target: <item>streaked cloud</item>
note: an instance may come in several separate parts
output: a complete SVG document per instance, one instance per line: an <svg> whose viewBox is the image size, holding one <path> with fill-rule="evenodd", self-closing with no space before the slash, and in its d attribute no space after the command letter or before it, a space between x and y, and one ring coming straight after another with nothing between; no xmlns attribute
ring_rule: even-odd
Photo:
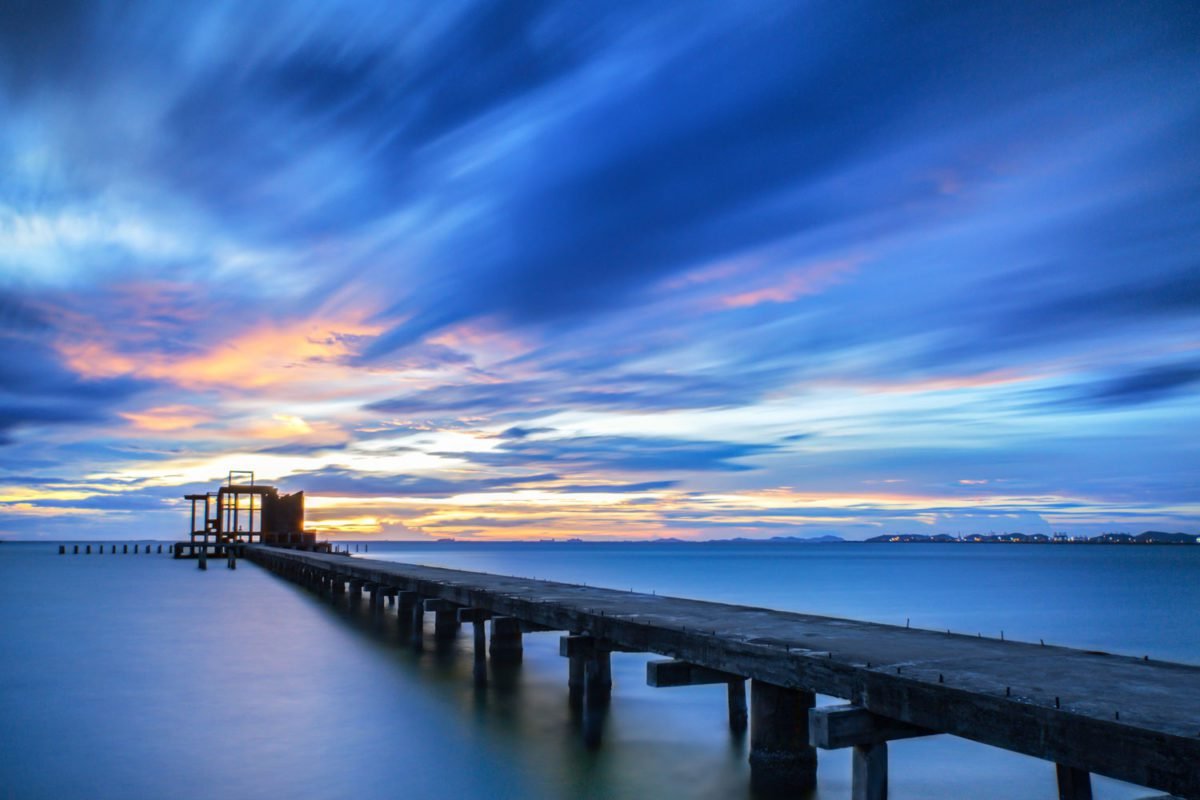
<svg viewBox="0 0 1200 800"><path fill-rule="evenodd" d="M178 498L240 467L310 493L314 524L345 534L412 537L705 537L1048 528L1196 528L1196 427L1200 230L1200 96L1199 11L1189 2L1024 7L880 2L605 5L487 1L427 5L295 2L246 6L217 3L18 4L0 28L0 536L120 532L132 517L165 529L182 519Z"/></svg>

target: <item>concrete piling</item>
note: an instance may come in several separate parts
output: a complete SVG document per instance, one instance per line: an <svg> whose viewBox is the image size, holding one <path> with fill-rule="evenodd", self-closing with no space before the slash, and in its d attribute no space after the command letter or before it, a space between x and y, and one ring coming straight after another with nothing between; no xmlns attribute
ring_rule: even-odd
<svg viewBox="0 0 1200 800"><path fill-rule="evenodd" d="M852 749L852 800L887 800L888 792L888 759L886 742L874 742L876 743L854 745Z"/></svg>
<svg viewBox="0 0 1200 800"><path fill-rule="evenodd" d="M411 633L412 638L411 640L413 648L419 651L423 649L424 643L424 600L418 597L412 606Z"/></svg>
<svg viewBox="0 0 1200 800"><path fill-rule="evenodd" d="M746 731L748 722L747 704L745 686L745 679L732 680L727 683L728 722L731 731L735 733L742 733Z"/></svg>
<svg viewBox="0 0 1200 800"><path fill-rule="evenodd" d="M91 554L91 545L87 545L86 548L86 554Z"/></svg>
<svg viewBox="0 0 1200 800"><path fill-rule="evenodd" d="M751 680L750 751L751 779L754 790L766 794L781 794L815 786L817 763L816 749L810 746L808 736L808 711L816 705L814 692L782 687L756 680Z"/></svg>
<svg viewBox="0 0 1200 800"><path fill-rule="evenodd" d="M523 657L523 638L519 619L512 617L493 617L490 623L491 631L491 639L489 652L494 661L511 664L520 662Z"/></svg>
<svg viewBox="0 0 1200 800"><path fill-rule="evenodd" d="M455 638L460 627L455 616L453 611L447 610L440 610L435 613L435 620L434 633L435 639L442 640L449 640Z"/></svg>
<svg viewBox="0 0 1200 800"><path fill-rule="evenodd" d="M585 678L585 659L582 653L573 653L568 655L568 697L570 705L575 706L582 705L584 696Z"/></svg>
<svg viewBox="0 0 1200 800"><path fill-rule="evenodd" d="M1091 786L1090 775L1087 771L1056 763L1056 771L1059 800L1092 800L1093 795Z"/></svg>
<svg viewBox="0 0 1200 800"><path fill-rule="evenodd" d="M62 555L66 553L66 546L64 545L59 545L59 547L58 551L60 555Z"/></svg>

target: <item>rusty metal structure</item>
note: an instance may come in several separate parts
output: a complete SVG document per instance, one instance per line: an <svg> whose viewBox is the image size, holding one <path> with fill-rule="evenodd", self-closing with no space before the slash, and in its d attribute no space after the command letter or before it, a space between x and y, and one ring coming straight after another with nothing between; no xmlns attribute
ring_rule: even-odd
<svg viewBox="0 0 1200 800"><path fill-rule="evenodd" d="M316 548L316 533L304 529L304 495L302 491L283 495L275 486L257 483L253 471L230 470L226 483L213 492L186 495L184 499L191 501L191 519L188 541L178 543L175 547L176 558L199 557L202 552L207 555L223 555L232 548L247 544L261 544L308 549Z"/></svg>

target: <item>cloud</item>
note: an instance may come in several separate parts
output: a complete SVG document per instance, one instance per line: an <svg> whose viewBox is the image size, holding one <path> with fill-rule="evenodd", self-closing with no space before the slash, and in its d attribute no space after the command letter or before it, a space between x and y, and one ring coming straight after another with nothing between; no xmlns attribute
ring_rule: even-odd
<svg viewBox="0 0 1200 800"><path fill-rule="evenodd" d="M554 480L558 477L548 473L522 476L464 479L448 479L397 474L391 475L363 473L336 467L330 467L318 470L297 472L283 477L282 481L301 487L307 492L342 496L395 496L440 497L474 492L501 491Z"/></svg>
<svg viewBox="0 0 1200 800"><path fill-rule="evenodd" d="M483 452L443 452L438 455L463 459L474 464L492 467L539 467L570 470L574 472L604 470L644 472L746 471L754 468L738 460L774 451L773 445L678 439L664 437L575 436L568 438L508 439L494 450Z"/></svg>
<svg viewBox="0 0 1200 800"><path fill-rule="evenodd" d="M1048 405L1100 410L1126 408L1178 397L1200 382L1200 361L1186 361L1135 369L1114 377L1068 388L1069 395L1049 401Z"/></svg>

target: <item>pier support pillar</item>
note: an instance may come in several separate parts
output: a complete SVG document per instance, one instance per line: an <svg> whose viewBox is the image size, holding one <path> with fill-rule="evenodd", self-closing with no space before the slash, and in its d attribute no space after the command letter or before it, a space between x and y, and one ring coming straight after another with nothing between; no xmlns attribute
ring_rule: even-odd
<svg viewBox="0 0 1200 800"><path fill-rule="evenodd" d="M435 614L435 624L434 633L435 639L446 640L455 638L460 627L453 611L437 611Z"/></svg>
<svg viewBox="0 0 1200 800"><path fill-rule="evenodd" d="M349 600L352 606L356 607L360 604L362 599L363 581L359 580L351 580L349 583Z"/></svg>
<svg viewBox="0 0 1200 800"><path fill-rule="evenodd" d="M435 612L434 640L445 641L454 639L459 628L459 624L457 615L459 607L447 601L439 599L426 599L424 603L424 610Z"/></svg>
<svg viewBox="0 0 1200 800"><path fill-rule="evenodd" d="M888 800L888 758L886 741L877 743L854 745L852 749L852 800Z"/></svg>
<svg viewBox="0 0 1200 800"><path fill-rule="evenodd" d="M91 545L87 545L86 548L86 554L91 554Z"/></svg>
<svg viewBox="0 0 1200 800"><path fill-rule="evenodd" d="M207 543L200 544L198 564L198 569L203 570L207 570ZM115 551L115 544L114 546L114 553Z"/></svg>
<svg viewBox="0 0 1200 800"><path fill-rule="evenodd" d="M578 638L586 638L574 631L570 636L560 638L560 655L567 656L569 665L568 678L568 695L570 705L574 707L580 706L583 702L585 682L585 654L583 650L570 645L571 640Z"/></svg>
<svg viewBox="0 0 1200 800"><path fill-rule="evenodd" d="M611 672L611 651L597 644L590 656L586 658L584 666L584 697L586 705L594 708L608 705L611 698L612 681Z"/></svg>
<svg viewBox="0 0 1200 800"><path fill-rule="evenodd" d="M1092 791L1090 777L1090 773L1085 770L1056 764L1058 795L1060 800L1092 800Z"/></svg>
<svg viewBox="0 0 1200 800"><path fill-rule="evenodd" d="M487 684L488 678L487 660L486 621L491 617L490 612L479 608L460 608L457 612L457 619L458 623L469 622L473 627L473 673L474 681L477 686L483 686Z"/></svg>
<svg viewBox="0 0 1200 800"><path fill-rule="evenodd" d="M60 545L59 548L59 554L61 555L65 554L66 550L66 549L65 545Z"/></svg>
<svg viewBox="0 0 1200 800"><path fill-rule="evenodd" d="M396 595L398 627L402 630L407 630L412 626L413 606L421 602L419 595L415 592L409 591L398 591Z"/></svg>
<svg viewBox="0 0 1200 800"><path fill-rule="evenodd" d="M748 725L748 715L745 685L745 679L728 681L727 686L728 721L731 732L744 734Z"/></svg>
<svg viewBox="0 0 1200 800"><path fill-rule="evenodd" d="M414 649L419 651L423 649L424 643L424 601L418 597L412 606L412 616L410 625L412 638L412 645Z"/></svg>
<svg viewBox="0 0 1200 800"><path fill-rule="evenodd" d="M770 794L794 793L798 790L815 787L817 763L816 749L810 746L808 736L808 711L815 706L815 694L810 691L786 688L752 679L751 684L750 749L751 781L755 791Z"/></svg>
<svg viewBox="0 0 1200 800"><path fill-rule="evenodd" d="M514 617L496 617L491 620L491 639L489 652L494 661L513 664L521 662L523 655L523 638L519 620Z"/></svg>

